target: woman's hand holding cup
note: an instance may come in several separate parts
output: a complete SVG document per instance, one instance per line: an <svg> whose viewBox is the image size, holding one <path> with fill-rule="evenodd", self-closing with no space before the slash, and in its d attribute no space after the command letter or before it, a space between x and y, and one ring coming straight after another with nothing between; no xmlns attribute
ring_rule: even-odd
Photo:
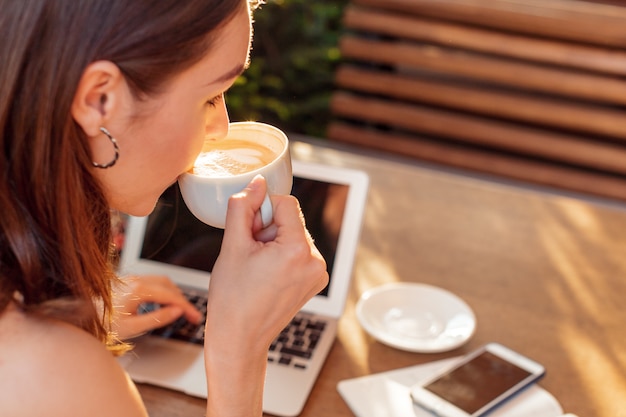
<svg viewBox="0 0 626 417"><path fill-rule="evenodd" d="M207 315L207 334L211 336L211 340L221 340L217 335L226 336L233 332L238 334L237 339L240 343L246 339L250 344L242 343L241 347L259 350L266 353L270 343L307 301L324 288L328 282L326 263L315 246L305 226L298 202L293 196L274 196L274 222L270 228L274 238L268 241L259 240L255 235L255 229L259 227L258 215L253 210L265 196L264 180L257 176L245 190L231 198L222 249L211 276Z"/></svg>

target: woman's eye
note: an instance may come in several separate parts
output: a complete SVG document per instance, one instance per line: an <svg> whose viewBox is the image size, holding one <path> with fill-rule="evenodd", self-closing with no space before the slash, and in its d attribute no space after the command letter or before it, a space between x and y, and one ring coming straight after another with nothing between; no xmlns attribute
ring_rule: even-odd
<svg viewBox="0 0 626 417"><path fill-rule="evenodd" d="M206 104L207 104L213 107L217 107L216 106L223 98L223 94L221 94L207 101Z"/></svg>

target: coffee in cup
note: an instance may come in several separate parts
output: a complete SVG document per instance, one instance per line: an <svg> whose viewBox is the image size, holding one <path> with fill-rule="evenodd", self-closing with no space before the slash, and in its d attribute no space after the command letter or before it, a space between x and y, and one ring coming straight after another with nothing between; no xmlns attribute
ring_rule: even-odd
<svg viewBox="0 0 626 417"><path fill-rule="evenodd" d="M199 176L214 177L233 176L259 169L273 161L278 156L276 151L256 142L233 137L220 140L206 140L203 150L197 158L192 169L192 173Z"/></svg>
<svg viewBox="0 0 626 417"><path fill-rule="evenodd" d="M272 222L273 212L269 195L278 194L290 194L292 185L292 171L288 140L285 134L278 128L258 122L236 122L230 124L228 135L222 139L207 139L192 169L179 177L178 181L183 199L191 212L200 220L209 225L224 229L229 197L243 190L256 175L261 175L266 179L268 193L260 209L264 227Z"/></svg>

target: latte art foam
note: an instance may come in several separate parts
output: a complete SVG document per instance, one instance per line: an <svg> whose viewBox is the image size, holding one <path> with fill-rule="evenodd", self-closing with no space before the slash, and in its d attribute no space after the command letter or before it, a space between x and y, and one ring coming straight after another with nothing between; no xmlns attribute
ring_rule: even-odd
<svg viewBox="0 0 626 417"><path fill-rule="evenodd" d="M225 139L220 141L212 142L205 144L207 149L200 154L196 160L192 170L192 174L209 177L226 177L240 174L256 170L270 163L276 158L276 154L269 149L259 144L248 141L236 139Z"/></svg>

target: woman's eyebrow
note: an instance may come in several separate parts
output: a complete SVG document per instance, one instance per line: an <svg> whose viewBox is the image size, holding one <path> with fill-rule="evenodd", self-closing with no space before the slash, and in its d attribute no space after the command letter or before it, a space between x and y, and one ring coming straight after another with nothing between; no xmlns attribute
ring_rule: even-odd
<svg viewBox="0 0 626 417"><path fill-rule="evenodd" d="M249 59L243 64L241 64L235 67L223 74L215 80L209 83L208 85L226 82L241 75L249 66L250 62Z"/></svg>

